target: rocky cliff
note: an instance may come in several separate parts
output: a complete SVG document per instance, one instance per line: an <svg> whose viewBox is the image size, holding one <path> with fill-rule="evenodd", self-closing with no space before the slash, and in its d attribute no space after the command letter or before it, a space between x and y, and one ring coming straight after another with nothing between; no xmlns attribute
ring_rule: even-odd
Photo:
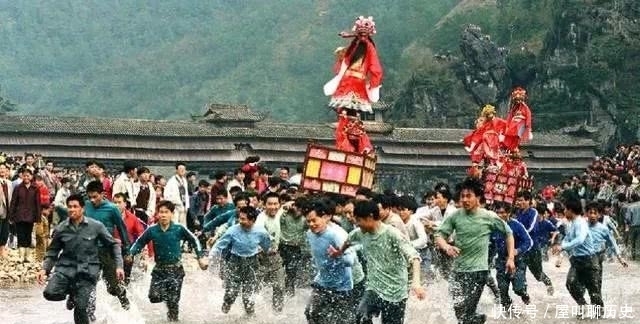
<svg viewBox="0 0 640 324"><path fill-rule="evenodd" d="M628 141L637 139L639 98L635 96L634 84L640 81L640 64L634 59L640 47L640 4L634 0L596 1L571 1L562 1L555 11L554 23L545 40L545 45L538 59L539 69L539 78L532 84L535 92L540 98L540 105L543 113L558 111L558 116L566 116L564 125L553 123L553 127L582 123L594 127L596 131L593 136L601 143L601 148L605 149L616 141Z"/></svg>
<svg viewBox="0 0 640 324"><path fill-rule="evenodd" d="M482 10L467 9L439 24L443 30L450 30L454 24L459 32L456 49L440 44L425 42L423 46L431 46L429 51L415 51L404 58L416 66L413 76L393 97L394 107L389 117L401 124L434 127L469 127L481 106L487 103L495 104L505 114L509 90L516 84L527 88L534 115L534 132L549 131L564 132L596 139L604 151L617 141L631 141L638 138L640 96L633 87L640 82L640 62L634 59L640 49L640 2L632 0L598 1L584 1L568 0L558 1L500 0L490 7L483 3ZM436 53L427 58L417 56L425 53Z"/></svg>

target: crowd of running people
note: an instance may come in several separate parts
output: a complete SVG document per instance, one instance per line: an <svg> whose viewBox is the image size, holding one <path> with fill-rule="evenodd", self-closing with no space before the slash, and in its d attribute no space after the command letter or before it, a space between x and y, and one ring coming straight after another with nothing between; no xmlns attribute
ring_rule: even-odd
<svg viewBox="0 0 640 324"><path fill-rule="evenodd" d="M152 175L151 170L126 161L120 174L111 181L98 161L87 161L86 173L73 182L56 177L46 203L40 190L36 190L38 217L31 217L38 228L44 220L57 226L50 240L43 233L44 248L37 258L45 260L38 279L48 279L44 297L51 300L67 299L67 308L74 309L76 322L83 323L95 318L95 280L101 271L110 294L117 296L124 308L129 307L126 289L134 256L140 254L153 267L149 298L151 302L167 302L169 320L178 320L181 281L185 274L181 261L183 251L194 251L203 270L211 264L224 280L225 290L222 311L228 312L240 294L246 314L252 315L256 290L270 287L274 312L281 311L285 300L296 293L296 288L310 282L312 293L305 315L310 323L366 323L381 315L383 323L402 323L409 293L424 299L430 281L448 279L455 313L460 323L483 323L487 317L475 311L484 286L490 287L498 303L508 312L513 301L509 293L510 285L523 304L530 304L525 275L527 269L554 294L553 284L541 267L549 252L567 256L572 266L567 278L569 292L579 305L586 305L585 290L589 292L591 305L603 306L601 295L602 261L615 255L626 266L615 237L619 231L633 232L637 218L635 204L638 196L628 187L613 198L581 193L580 183L589 180L583 178L557 188L545 188L538 196L528 192L520 192L513 207L501 203L484 206L482 182L469 178L454 186L438 184L424 195L421 207L414 196L398 196L389 190L377 194L363 187L354 198L328 194L314 194L299 189L299 173L290 177L288 168L281 168L275 175L250 158L227 179L226 171L212 175L211 183L188 173L186 164L177 162L175 175L167 178ZM33 189L15 195L18 190L51 186L37 183L53 168L49 161L39 170L27 163L12 171L6 163L0 165L0 180L14 180L11 185L14 195L7 202L6 232L17 234L18 248L28 250L32 245L30 232L28 242L23 217L36 212L28 208L12 208L13 204L29 205ZM102 240L74 240L83 226ZM589 176L603 172L598 167L609 160L599 159L589 170ZM100 236L100 227L93 226L94 221L103 225L111 238ZM628 245L635 259L635 244ZM30 185L33 174L37 176L35 185Z"/></svg>

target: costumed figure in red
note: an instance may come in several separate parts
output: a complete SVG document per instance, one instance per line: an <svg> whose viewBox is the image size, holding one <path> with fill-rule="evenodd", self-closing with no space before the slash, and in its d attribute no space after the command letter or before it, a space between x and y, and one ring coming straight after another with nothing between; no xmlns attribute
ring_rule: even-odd
<svg viewBox="0 0 640 324"><path fill-rule="evenodd" d="M352 29L352 33L343 32L338 35L344 38L352 38L350 45L345 49L340 48L336 49L337 59L334 69L335 77L324 86L324 94L332 97L329 104L338 114L338 122L335 135L337 149L364 154L369 154L373 152L373 147L360 119L360 112L373 113L371 104L378 101L383 74L383 70L378 57L376 48L371 36L376 33L375 24L372 17L366 17L360 16L356 21Z"/></svg>
<svg viewBox="0 0 640 324"><path fill-rule="evenodd" d="M465 146L465 150L470 153L471 160L473 165L479 165L485 161L485 167L497 165L500 157L500 151L499 134L504 128L505 124L504 120L495 116L496 112L495 107L491 105L485 105L482 110L480 116L476 122L476 129L464 137L463 142Z"/></svg>
<svg viewBox="0 0 640 324"><path fill-rule="evenodd" d="M508 151L513 151L518 148L522 140L528 141L532 139L532 118L530 109L526 103L526 91L520 87L516 87L512 92L510 109L507 116L504 131L501 138L502 148Z"/></svg>
<svg viewBox="0 0 640 324"><path fill-rule="evenodd" d="M463 142L465 146L465 150L469 152L471 160L473 165L479 165L483 162L484 158L483 150L480 148L482 147L483 135L486 130L485 123L486 119L482 116L475 120L475 129L469 133L464 137Z"/></svg>

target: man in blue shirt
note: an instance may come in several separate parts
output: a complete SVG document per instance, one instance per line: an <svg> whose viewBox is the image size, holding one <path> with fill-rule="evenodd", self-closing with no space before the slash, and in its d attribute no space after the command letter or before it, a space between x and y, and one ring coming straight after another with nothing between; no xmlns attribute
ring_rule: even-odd
<svg viewBox="0 0 640 324"><path fill-rule="evenodd" d="M532 194L528 191L522 191L517 194L515 204L517 208L515 215L517 220L524 226L528 233L532 232L535 226L538 215L538 211L531 206Z"/></svg>
<svg viewBox="0 0 640 324"><path fill-rule="evenodd" d="M531 201L532 197L530 191L522 191L517 194L516 203L518 209L516 212L516 218L525 228L531 237L531 238L535 240L537 236L543 236L544 232L541 227L547 224L539 224L540 220L540 216L537 210L531 207ZM553 295L554 291L552 283L549 277L543 272L542 261L542 248L539 246L534 246L526 256L524 261L536 280L544 283L547 288L547 292L549 295Z"/></svg>
<svg viewBox="0 0 640 324"><path fill-rule="evenodd" d="M237 213L241 208L249 205L249 197L246 192L242 192L233 197L233 201L235 206L235 210L231 211L232 210L226 211L230 216L227 223L221 225L216 228L215 234L207 239L206 244L208 246L213 246L216 241L232 226L236 224L237 218ZM226 263L230 256L230 246L224 251L222 253L222 257L219 263L219 275L222 280L226 282L227 274L227 270ZM227 217L222 215L219 217Z"/></svg>
<svg viewBox="0 0 640 324"><path fill-rule="evenodd" d="M269 234L263 226L256 226L254 225L259 213L256 209L250 206L245 206L240 209L238 215L238 223L230 227L216 243L210 253L214 257L220 258L226 250L230 250L229 257L225 262L225 266L227 270L224 300L222 308L223 313L228 313L232 305L235 301L241 289L242 291L242 298L245 310L248 315L254 314L254 295L257 284L257 278L259 269L259 265L257 255L269 251L271 247L271 242Z"/></svg>
<svg viewBox="0 0 640 324"><path fill-rule="evenodd" d="M538 204L536 208L538 215L537 221L531 234L532 238L534 241L534 247L538 247L541 251L542 259L543 262L549 261L548 252L551 244L557 235L557 227L556 229L557 219L551 219L551 213L547 206L543 204Z"/></svg>
<svg viewBox="0 0 640 324"><path fill-rule="evenodd" d="M133 245L130 251L131 255L137 255L150 242L154 243L155 257L155 266L151 274L151 282L148 296L151 303L159 303L165 301L168 309L167 317L170 322L178 321L180 294L185 273L181 261L181 241L188 241L194 248L199 261L200 268L205 271L208 265L203 255L203 251L195 235L188 230L183 224L172 222L175 206L172 202L164 200L158 203L157 208L159 219L157 224L149 227Z"/></svg>
<svg viewBox="0 0 640 324"><path fill-rule="evenodd" d="M223 224L228 223L231 218L235 218L236 206L232 203L228 202L228 191L225 189L221 189L217 191L215 198L216 205L214 205L204 217L204 223L201 230L205 233L213 232L219 226Z"/></svg>
<svg viewBox="0 0 640 324"><path fill-rule="evenodd" d="M508 291L511 284L515 293L522 298L523 303L530 304L530 298L527 292L525 259L528 252L533 247L533 241L522 224L515 219L511 217L511 212L507 206L499 203L496 207L496 214L507 223L513 232L515 252L514 250L516 271L513 274L507 273L505 266L507 258L507 251L505 238L503 234L499 232L492 232L491 239L497 253L496 270L496 278L500 294L500 300L503 307L507 310L511 307L512 301Z"/></svg>
<svg viewBox="0 0 640 324"><path fill-rule="evenodd" d="M621 257L621 253L617 244L609 227L604 224L601 216L605 206L598 202L591 202L586 206L589 224L589 230L596 244L601 249L598 255L600 265L599 284L600 288L602 285L602 265L605 258L606 250L611 249L616 256L623 267L629 267L625 260Z"/></svg>
<svg viewBox="0 0 640 324"><path fill-rule="evenodd" d="M353 288L352 267L355 261L355 254L352 250L348 250L343 254L334 258L329 255L328 251L331 246L335 249L342 247L345 241L344 236L338 235L336 227L328 227L332 213L329 206L320 199L309 203L308 210L304 211L309 229L306 234L307 240L311 249L312 258L316 273L312 286L313 288L310 301L306 308L305 313L308 323L319 324L325 324L342 323L347 324L351 322L350 294Z"/></svg>
<svg viewBox="0 0 640 324"><path fill-rule="evenodd" d="M613 238L617 240L622 238L618 229L619 225L615 219L611 201L599 200L597 201L601 206L600 219L599 221L604 225L609 228ZM608 258L612 258L614 254L613 248L608 247L606 251L606 255Z"/></svg>
<svg viewBox="0 0 640 324"><path fill-rule="evenodd" d="M209 206L211 199L209 195L210 193L210 183L205 180L199 180L198 187L197 191L190 195L189 214L193 218L194 227L200 229L201 229L204 224L204 215L208 212Z"/></svg>
<svg viewBox="0 0 640 324"><path fill-rule="evenodd" d="M566 285L569 292L580 307L587 304L584 295L586 289L589 292L591 305L597 305L602 309L604 305L601 293L601 288L599 284L599 277L601 269L599 259L597 255L599 248L590 233L587 221L582 215L582 206L580 201L576 199L568 199L565 203L565 217L570 222L565 236L561 244L554 245L552 250L555 255L565 250L569 254L571 266L567 275Z"/></svg>
<svg viewBox="0 0 640 324"><path fill-rule="evenodd" d="M85 204L84 212L86 216L102 223L112 235L116 229L120 234L122 249L122 253L125 263L132 263L131 257L127 255L130 245L128 233L121 214L117 206L104 198L104 187L102 182L96 180L88 183L86 187L86 193L88 200ZM116 274L116 263L108 249L100 249L99 255L102 273L102 277L106 285L108 293L117 297L123 309L128 310L130 307L130 303L126 295L126 290L123 283L118 280ZM93 321L95 320L96 294L95 289L91 294L88 307L89 318ZM75 306L72 299L67 299L67 308L71 309Z"/></svg>
<svg viewBox="0 0 640 324"><path fill-rule="evenodd" d="M551 247L556 244L560 244L564 238L566 234L567 226L567 222L565 215L564 206L558 205L554 211L554 215L548 219L557 228L558 234L556 235L551 243ZM555 265L557 268L561 267L563 259L563 255L559 255L556 259Z"/></svg>

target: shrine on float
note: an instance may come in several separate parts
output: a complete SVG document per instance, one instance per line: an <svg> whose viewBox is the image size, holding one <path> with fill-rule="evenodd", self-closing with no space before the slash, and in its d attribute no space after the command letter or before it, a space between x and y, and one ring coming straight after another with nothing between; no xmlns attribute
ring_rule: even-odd
<svg viewBox="0 0 640 324"><path fill-rule="evenodd" d="M484 198L487 204L497 202L514 203L518 191L529 190L533 189L533 177L528 173L526 164L519 150L520 143L533 139L531 111L526 103L526 92L522 87L517 87L511 92L510 107L506 119L497 117L495 107L488 105L483 107L479 117L476 121L476 128L464 137L463 142L472 162L472 166L469 170L469 175L482 178L485 184Z"/></svg>
<svg viewBox="0 0 640 324"><path fill-rule="evenodd" d="M349 45L338 47L335 52L334 77L324 85L323 90L326 95L331 97L329 105L337 114L337 123L335 131L335 148L311 144L307 148L302 188L314 191L319 191L354 196L360 187L372 189L376 162L375 151L360 115L373 113L372 104L378 102L383 75L383 71L372 36L376 33L375 23L372 17L359 16L356 20L350 32L342 32L337 35L344 39L349 39Z"/></svg>
<svg viewBox="0 0 640 324"><path fill-rule="evenodd" d="M336 58L333 68L334 77L324 85L323 90L326 96L330 96L329 106L337 113L337 124L335 130L335 147L322 146L314 143L309 144L306 151L304 166L304 180L300 187L305 189L353 196L360 187L372 189L376 163L375 148L372 144L361 117L373 113L372 104L378 102L383 76L383 71L372 36L376 34L376 27L373 18L360 16L356 20L350 32L342 32L337 34L344 39L349 39L349 45L338 47L335 51ZM533 187L533 178L527 173L527 166L520 154L519 147L520 143L532 139L531 111L526 103L526 90L517 86L511 93L509 111L505 119L496 116L496 108L489 104L482 108L480 115L476 121L476 128L462 139L473 163L469 171L471 176L479 177L484 180L486 202L490 204L496 201L513 203L518 192Z"/></svg>

